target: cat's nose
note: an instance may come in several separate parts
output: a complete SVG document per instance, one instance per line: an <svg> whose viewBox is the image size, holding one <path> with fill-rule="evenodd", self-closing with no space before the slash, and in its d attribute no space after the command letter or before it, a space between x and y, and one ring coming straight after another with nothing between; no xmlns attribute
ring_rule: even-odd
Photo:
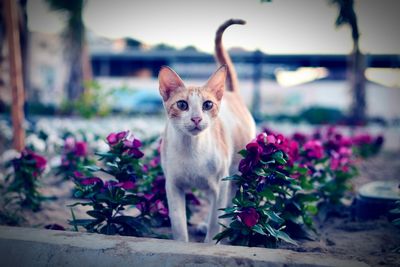
<svg viewBox="0 0 400 267"><path fill-rule="evenodd" d="M197 125L201 122L202 118L200 117L192 117L191 120L192 121L196 124L194 125Z"/></svg>

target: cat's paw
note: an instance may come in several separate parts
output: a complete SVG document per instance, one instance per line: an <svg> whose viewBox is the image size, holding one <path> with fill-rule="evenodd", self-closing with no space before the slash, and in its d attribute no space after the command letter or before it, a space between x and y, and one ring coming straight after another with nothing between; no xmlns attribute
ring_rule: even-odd
<svg viewBox="0 0 400 267"><path fill-rule="evenodd" d="M202 222L198 224L195 229L196 233L196 234L201 235L206 235L207 233L207 231L208 227L206 222Z"/></svg>

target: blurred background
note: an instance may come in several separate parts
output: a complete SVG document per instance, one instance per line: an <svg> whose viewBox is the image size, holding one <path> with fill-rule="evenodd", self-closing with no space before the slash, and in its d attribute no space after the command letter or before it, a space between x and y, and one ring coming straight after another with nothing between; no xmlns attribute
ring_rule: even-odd
<svg viewBox="0 0 400 267"><path fill-rule="evenodd" d="M308 131L325 124L337 125L350 132L360 128L385 135L385 148L393 150L400 149L400 30L398 32L400 3L395 0L295 0L271 0L170 1L152 0L147 1L65 0L24 0L16 1L2 0L0 6L0 124L1 152L11 147L18 135L18 122L27 133L24 142L42 151L52 141L61 143L59 131L75 132L89 139L114 131L130 129L140 136L158 135L162 131L165 121L161 98L158 93L157 73L162 65L172 66L187 84L202 85L216 69L213 53L215 31L226 19L239 18L247 21L247 25L230 27L225 34L223 41L232 58L238 73L242 95L252 112L260 127L270 127L287 134L299 130ZM14 29L8 21L13 19L9 8L14 8L17 18ZM20 74L13 64L20 57ZM23 93L13 95L13 91Z"/></svg>

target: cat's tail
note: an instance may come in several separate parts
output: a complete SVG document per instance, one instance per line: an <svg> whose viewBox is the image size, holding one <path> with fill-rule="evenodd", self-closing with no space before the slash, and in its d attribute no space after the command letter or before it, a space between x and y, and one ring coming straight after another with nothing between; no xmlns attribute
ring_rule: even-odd
<svg viewBox="0 0 400 267"><path fill-rule="evenodd" d="M233 64L229 55L222 45L222 36L225 30L230 26L234 24L239 24L244 25L246 22L240 19L230 19L221 25L218 29L216 33L215 42L215 53L216 61L221 65L227 65L228 69L227 82L226 80L227 90L235 92L239 91L238 80L236 72Z"/></svg>

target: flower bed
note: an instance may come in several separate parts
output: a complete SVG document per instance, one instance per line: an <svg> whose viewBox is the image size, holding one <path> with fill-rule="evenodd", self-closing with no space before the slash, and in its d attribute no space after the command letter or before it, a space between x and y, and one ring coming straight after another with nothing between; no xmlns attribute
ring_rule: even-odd
<svg viewBox="0 0 400 267"><path fill-rule="evenodd" d="M357 136L351 138L344 136L331 128L308 135L296 134L289 138L266 130L246 146L241 153L243 157L237 175L227 178L238 184L238 190L231 207L226 208L224 217L229 219L225 231L215 238L219 240L229 240L232 244L253 246L284 247L295 249L308 247L301 238L323 233L319 227L326 228L326 224L313 217L324 210L322 218L335 218L331 215L343 215L347 209L345 204L346 196L352 196L350 189L357 165L363 164L361 158L378 152L382 142L382 138ZM60 224L65 228L75 229L81 226L88 231L106 234L113 234L160 237L165 238L169 236L168 208L166 203L163 174L159 164L158 141L150 140L141 141L125 132L116 132L105 138L107 148L93 155L91 145L85 146L76 136L73 142L67 137L65 144L59 146L62 153L61 159L65 168L69 163L71 168L66 168L64 172L66 180L63 184L71 184L71 178L76 184L75 197L81 198L73 200L67 191L67 204L72 205L75 201L84 204L82 208L73 207L73 216L69 215L69 209L64 207L64 221L54 221L47 219L47 223ZM83 160L86 156L90 160L100 157L95 166L83 169ZM193 204L206 203L205 199L198 200L193 194L189 194L186 199ZM49 218L53 217L48 210L49 201L44 204ZM70 220L71 226L67 226L65 216ZM280 240L299 245L288 245ZM199 222L197 218L194 223Z"/></svg>

